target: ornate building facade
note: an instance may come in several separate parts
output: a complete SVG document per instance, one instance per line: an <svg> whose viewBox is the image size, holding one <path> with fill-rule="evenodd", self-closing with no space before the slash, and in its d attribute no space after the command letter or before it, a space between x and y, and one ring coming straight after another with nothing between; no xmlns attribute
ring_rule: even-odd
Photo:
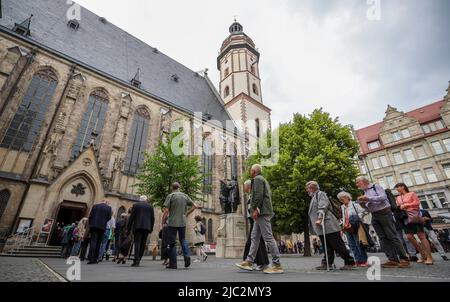
<svg viewBox="0 0 450 302"><path fill-rule="evenodd" d="M197 213L205 217L207 231L206 236L209 243L215 242L221 209L219 201L220 180L242 177L244 158L238 150L243 145L244 137L237 128L226 127L233 118L233 110L226 106L236 98L252 98L249 104L259 103L255 108L262 108L261 97L231 85L233 97L225 97L225 102L209 80L206 72L200 73L191 70L86 9L80 7L78 19L67 19L69 6L65 1L35 0L6 0L1 3L3 12L0 22L0 238L3 244L9 234L31 227L37 233L47 219L67 223L76 221L87 215L93 204L103 199L109 200L116 218L131 207L138 197L134 186L144 152L152 152L176 122L182 121L190 139L187 147L191 153L199 155L204 171L208 173L203 192L204 208L189 215L189 224ZM251 77L260 92L257 64L255 64ZM223 59L232 63L236 47L228 53L225 48ZM245 61L258 60L253 51L244 51ZM155 225L160 226L161 214L158 210ZM150 241L156 242L158 228L152 235ZM193 236L192 228L188 226L188 238ZM232 81L237 85L244 79L236 79ZM242 72L232 69L233 76Z"/></svg>
<svg viewBox="0 0 450 302"><path fill-rule="evenodd" d="M429 210L434 219L434 227L442 229L450 229L450 223L450 86L443 100L404 113L389 105L382 122L357 130L355 135L360 144L359 165L361 173L367 175L372 182L381 184L385 188L394 189L395 184L401 182L406 184L411 190L416 192L420 199L422 208Z"/></svg>

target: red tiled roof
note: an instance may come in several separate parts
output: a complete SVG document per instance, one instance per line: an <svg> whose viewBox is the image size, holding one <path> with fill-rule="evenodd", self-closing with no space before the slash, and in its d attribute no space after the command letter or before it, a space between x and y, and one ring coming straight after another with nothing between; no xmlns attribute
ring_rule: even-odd
<svg viewBox="0 0 450 302"><path fill-rule="evenodd" d="M436 120L440 118L440 110L443 105L445 101L443 100L421 107L406 113L407 116L411 117L416 119L422 124ZM364 128L356 130L356 136L360 143L363 154L368 153L375 150L369 150L368 143L375 141L379 139L379 134L381 129L384 125L384 122L380 122ZM381 147L376 150L382 149L382 145ZM380 144L382 143L380 140Z"/></svg>

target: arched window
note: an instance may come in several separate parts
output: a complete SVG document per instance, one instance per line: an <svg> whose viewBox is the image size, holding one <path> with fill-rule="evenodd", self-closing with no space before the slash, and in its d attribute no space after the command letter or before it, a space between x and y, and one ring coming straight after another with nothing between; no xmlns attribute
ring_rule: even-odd
<svg viewBox="0 0 450 302"><path fill-rule="evenodd" d="M92 140L97 144L100 140L108 107L108 98L105 92L101 90L95 90L89 97L88 104L82 119L81 124L79 128L76 140L72 152L72 157L74 158L78 156L83 150L85 148L89 146Z"/></svg>
<svg viewBox="0 0 450 302"><path fill-rule="evenodd" d="M230 94L230 90L229 86L226 86L224 90L224 98L228 97Z"/></svg>
<svg viewBox="0 0 450 302"><path fill-rule="evenodd" d="M34 75L22 101L9 126L4 136L0 145L1 147L24 151L31 151L32 148L42 125L55 91L57 83L57 76L50 70L43 70L38 72Z"/></svg>
<svg viewBox="0 0 450 302"><path fill-rule="evenodd" d="M257 138L260 138L260 120L258 118L255 120L256 134Z"/></svg>
<svg viewBox="0 0 450 302"><path fill-rule="evenodd" d="M229 68L226 68L224 72L224 77L227 77L229 74Z"/></svg>
<svg viewBox="0 0 450 302"><path fill-rule="evenodd" d="M253 65L251 65L251 73L255 74L256 73L255 70L255 66Z"/></svg>
<svg viewBox="0 0 450 302"><path fill-rule="evenodd" d="M147 141L148 137L150 116L147 110L141 107L136 110L134 114L133 121L128 141L128 148L124 164L124 172L127 174L134 175L138 172L141 165L144 159L144 152L147 145Z"/></svg>
<svg viewBox="0 0 450 302"><path fill-rule="evenodd" d="M119 220L122 214L127 212L126 211L126 210L124 206L121 206L118 210L116 218L116 220Z"/></svg>
<svg viewBox="0 0 450 302"><path fill-rule="evenodd" d="M233 180L237 180L238 178L238 162L237 153L237 149L235 144L234 143L232 147L231 162L231 166L230 164L231 170L231 179Z"/></svg>
<svg viewBox="0 0 450 302"><path fill-rule="evenodd" d="M211 218L208 220L207 233L207 240L209 243L213 243L214 239L213 228L213 221Z"/></svg>
<svg viewBox="0 0 450 302"><path fill-rule="evenodd" d="M10 191L6 189L0 191L0 220L5 211L10 197L11 195Z"/></svg>
<svg viewBox="0 0 450 302"><path fill-rule="evenodd" d="M212 192L212 185L213 179L212 175L213 171L213 157L212 142L210 136L208 136L203 139L202 150L202 165L204 177L203 182L203 193L207 194L211 194Z"/></svg>
<svg viewBox="0 0 450 302"><path fill-rule="evenodd" d="M259 93L257 85L255 83L253 84L252 85L252 89L254 94L259 95Z"/></svg>

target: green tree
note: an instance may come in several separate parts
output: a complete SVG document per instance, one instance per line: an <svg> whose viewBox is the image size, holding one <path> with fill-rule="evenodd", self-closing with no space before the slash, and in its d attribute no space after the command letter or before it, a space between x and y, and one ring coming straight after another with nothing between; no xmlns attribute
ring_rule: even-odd
<svg viewBox="0 0 450 302"><path fill-rule="evenodd" d="M285 234L305 232L305 255L310 256L308 217L308 211L310 198L305 191L305 184L311 180L317 181L323 191L327 192L329 196L336 196L339 191L346 190L352 193L356 192L354 181L358 174L354 159L358 150L358 146L352 135L350 127L342 125L337 118L333 119L330 115L321 109L317 109L307 116L298 114L294 114L292 122L279 125L279 158L277 164L263 169L263 173L271 185L273 204L276 215L274 221L274 231ZM261 157L259 154L249 159L248 165L259 161Z"/></svg>
<svg viewBox="0 0 450 302"><path fill-rule="evenodd" d="M195 201L201 199L201 193L203 186L203 175L198 156L188 156L183 152L185 143L182 131L171 133L166 142L160 141L154 154L145 153L145 161L144 161L137 176L139 183L136 184L138 194L144 194L151 197L154 206L159 207L163 206L166 196L171 193L171 186L173 182L179 182L184 193L185 193Z"/></svg>

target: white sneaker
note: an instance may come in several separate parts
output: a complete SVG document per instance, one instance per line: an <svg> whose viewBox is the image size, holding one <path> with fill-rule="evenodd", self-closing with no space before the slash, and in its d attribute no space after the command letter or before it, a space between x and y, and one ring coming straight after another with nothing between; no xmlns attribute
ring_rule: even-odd
<svg viewBox="0 0 450 302"><path fill-rule="evenodd" d="M257 271L263 271L264 269L265 268L261 265L255 265L254 270Z"/></svg>
<svg viewBox="0 0 450 302"><path fill-rule="evenodd" d="M196 259L192 262L197 263L202 262L198 259Z"/></svg>

